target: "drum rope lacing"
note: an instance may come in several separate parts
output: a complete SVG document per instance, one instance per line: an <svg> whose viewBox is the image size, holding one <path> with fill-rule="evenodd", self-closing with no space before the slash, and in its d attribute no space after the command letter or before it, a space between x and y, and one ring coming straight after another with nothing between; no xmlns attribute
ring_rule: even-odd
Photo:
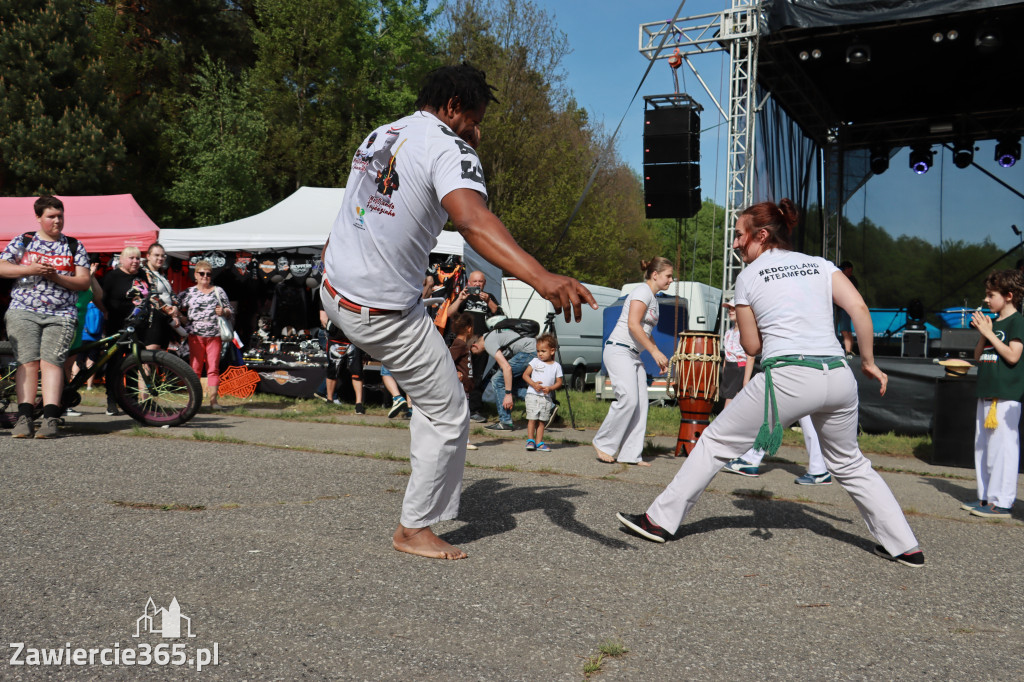
<svg viewBox="0 0 1024 682"><path fill-rule="evenodd" d="M684 397L697 397L698 393L707 394L713 382L715 392L713 402L719 399L719 387L717 381L719 374L721 359L720 353L713 355L701 352L689 352L677 350L675 354L669 359L669 367L666 385L666 394L669 399L676 399L678 392L673 375L676 371L680 372L678 379L680 385L685 387ZM693 361L684 365L684 361ZM683 369L677 370L677 365ZM696 372L699 366L701 372ZM692 395L685 395L692 391ZM703 363L712 363L710 366Z"/></svg>

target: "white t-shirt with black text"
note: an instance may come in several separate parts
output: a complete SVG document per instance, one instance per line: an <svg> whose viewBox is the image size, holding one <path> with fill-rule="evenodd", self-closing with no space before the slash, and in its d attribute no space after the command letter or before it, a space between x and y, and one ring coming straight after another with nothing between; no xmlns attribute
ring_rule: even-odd
<svg viewBox="0 0 1024 682"><path fill-rule="evenodd" d="M826 259L786 250L772 249L761 254L738 275L735 287L735 304L750 306L762 336L762 355L764 359L785 355L799 355L838 356L844 354L834 331L832 291L832 275L840 270Z"/></svg>
<svg viewBox="0 0 1024 682"><path fill-rule="evenodd" d="M326 257L326 278L344 298L365 306L393 310L404 310L414 305L420 297L429 255L448 216L440 201L455 189L469 188L487 196L483 173L477 153L435 116L425 111L418 112L377 129L365 139L354 156L341 208L332 229Z"/></svg>

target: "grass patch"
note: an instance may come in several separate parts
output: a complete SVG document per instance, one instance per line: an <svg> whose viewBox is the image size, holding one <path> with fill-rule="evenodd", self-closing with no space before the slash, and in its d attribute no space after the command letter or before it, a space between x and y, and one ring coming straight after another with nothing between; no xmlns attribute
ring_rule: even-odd
<svg viewBox="0 0 1024 682"><path fill-rule="evenodd" d="M228 436L219 433L211 434L203 431L195 430L191 433L194 440L209 442L216 442L238 444L249 444L248 441Z"/></svg>
<svg viewBox="0 0 1024 682"><path fill-rule="evenodd" d="M131 437L135 437L165 439L175 438L176 436L161 430L150 430L142 426L137 423L133 423L131 429L126 435Z"/></svg>
<svg viewBox="0 0 1024 682"><path fill-rule="evenodd" d="M203 505L185 505L177 503L163 504L126 501L114 500L109 503L118 507L145 510L168 511L203 511L207 508Z"/></svg>
<svg viewBox="0 0 1024 682"><path fill-rule="evenodd" d="M600 653L607 657L616 658L623 656L629 651L621 641L615 640L608 640L599 645L598 649Z"/></svg>
<svg viewBox="0 0 1024 682"><path fill-rule="evenodd" d="M603 663L604 655L599 653L598 655L585 659L583 666L583 674L585 679L589 679L592 676L600 672Z"/></svg>

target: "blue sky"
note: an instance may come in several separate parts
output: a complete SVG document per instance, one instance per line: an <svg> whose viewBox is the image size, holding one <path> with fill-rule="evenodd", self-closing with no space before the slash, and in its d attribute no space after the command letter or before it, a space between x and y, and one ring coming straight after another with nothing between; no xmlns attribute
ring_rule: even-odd
<svg viewBox="0 0 1024 682"><path fill-rule="evenodd" d="M908 150L904 149L892 159L888 172L875 177L847 204L846 215L856 223L865 215L894 234L909 234L937 244L940 238L976 242L988 236L1005 250L1020 242L1009 226L1014 223L1024 231L1024 201L973 168L960 170L953 165L950 152L936 153L936 167L921 177L908 169ZM619 122L649 62L638 51L640 24L670 19L679 5L679 0L653 0L642 4L619 0L534 0L536 5L550 14L573 50L564 61L565 83L582 106L611 133ZM704 105L702 116L702 188L704 195L724 205L725 131L719 112L685 64L679 71L681 88ZM657 61L631 108L616 141L621 158L639 172L642 164L643 95L671 93L674 89L671 71L664 60ZM1024 191L1024 163L1018 163L1011 169L1000 169L993 160L994 141L979 142L975 161L1019 191ZM725 108L726 104L719 94L727 81L726 60L721 53L696 57L694 65ZM684 18L721 10L728 6L728 0L688 0L683 7Z"/></svg>

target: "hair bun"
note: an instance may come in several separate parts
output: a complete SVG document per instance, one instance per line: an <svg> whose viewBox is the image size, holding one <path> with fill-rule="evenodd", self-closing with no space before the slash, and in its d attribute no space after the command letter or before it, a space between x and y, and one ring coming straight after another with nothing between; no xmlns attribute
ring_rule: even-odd
<svg viewBox="0 0 1024 682"><path fill-rule="evenodd" d="M641 260L640 263L640 269L642 272L646 272L650 265L652 261L648 260Z"/></svg>
<svg viewBox="0 0 1024 682"><path fill-rule="evenodd" d="M797 225L799 218L798 209L790 198L784 198L779 202L778 207L784 224L789 232Z"/></svg>

